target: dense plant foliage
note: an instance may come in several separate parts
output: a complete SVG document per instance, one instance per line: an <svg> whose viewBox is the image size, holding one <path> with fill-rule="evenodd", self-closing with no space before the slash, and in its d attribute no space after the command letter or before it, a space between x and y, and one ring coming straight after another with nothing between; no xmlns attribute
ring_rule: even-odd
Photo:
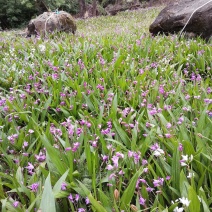
<svg viewBox="0 0 212 212"><path fill-rule="evenodd" d="M23 1L23 2L20 0L10 0L6 1L0 0L0 28L4 29L13 27L16 28L26 23L26 21L30 20L31 18L37 11L34 4L30 2L33 2L31 1Z"/></svg>
<svg viewBox="0 0 212 212"><path fill-rule="evenodd" d="M3 1L5 0L0 0L0 29L18 28L21 27L26 26L30 19L35 16L40 14L45 11L49 10L54 11L59 10L63 10L70 13L74 15L78 14L80 10L79 0L24 0L11 0ZM114 4L117 2L114 0L101 0L97 1L97 8L99 12L100 16L106 14L104 8L108 6L108 4ZM86 5L87 4L92 4L93 0L85 0ZM125 0L120 0L124 3L128 2ZM141 2L144 0L140 0Z"/></svg>
<svg viewBox="0 0 212 212"><path fill-rule="evenodd" d="M1 88L0 95L0 189L1 211L43 211L47 212L62 211L118 211L203 211L210 212L212 207L212 193L211 189L212 177L211 169L212 151L212 122L211 43L206 43L202 40L179 40L177 36L162 37L164 36L152 37L146 33L149 25L160 9L145 10L121 13L114 17L103 17L77 21L78 29L76 36L65 34L51 36L45 39L37 38L24 39L9 32L0 34L0 66L1 70L0 77Z"/></svg>
<svg viewBox="0 0 212 212"><path fill-rule="evenodd" d="M32 17L37 15L42 12L43 12L40 7L39 0L35 1L29 0L10 0L6 1L0 0L0 25L2 29L9 28L17 28L26 25L26 24ZM40 1L46 10L50 10L55 11L53 10L59 9L64 10L71 13L72 14L76 14L79 10L78 0L74 0L70 1L66 0L47 0L43 1Z"/></svg>

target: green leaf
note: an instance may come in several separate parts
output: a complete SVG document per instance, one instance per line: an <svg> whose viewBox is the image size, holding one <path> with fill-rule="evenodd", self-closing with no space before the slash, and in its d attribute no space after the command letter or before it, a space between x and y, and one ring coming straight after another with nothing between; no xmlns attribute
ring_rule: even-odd
<svg viewBox="0 0 212 212"><path fill-rule="evenodd" d="M49 97L47 101L46 101L42 111L41 117L41 121L42 123L45 119L48 107L50 106L52 99L52 97Z"/></svg>
<svg viewBox="0 0 212 212"><path fill-rule="evenodd" d="M19 166L16 173L16 178L18 183L21 184L25 181L24 180L23 174L21 170L21 167Z"/></svg>
<svg viewBox="0 0 212 212"><path fill-rule="evenodd" d="M109 198L109 193L106 195L102 190L98 189L98 193L100 201L101 202L103 207L109 212L111 207L111 202Z"/></svg>
<svg viewBox="0 0 212 212"><path fill-rule="evenodd" d="M104 139L108 141L109 141L121 147L123 150L128 151L128 149L122 144L123 143L116 140L108 138Z"/></svg>
<svg viewBox="0 0 212 212"><path fill-rule="evenodd" d="M116 94L113 99L111 110L111 114L112 118L116 117L117 111L118 102L117 99L117 94Z"/></svg>
<svg viewBox="0 0 212 212"><path fill-rule="evenodd" d="M28 211L31 211L38 200L40 199L41 195L39 195L32 201L31 199L31 202L29 203L31 203L28 209Z"/></svg>
<svg viewBox="0 0 212 212"><path fill-rule="evenodd" d="M180 174L180 157L179 152L177 148L175 148L172 160L172 166L171 170L172 182L172 187L178 190L179 190Z"/></svg>
<svg viewBox="0 0 212 212"><path fill-rule="evenodd" d="M89 98L90 97L87 97L84 93L83 95L84 99L85 97L86 103L88 106L88 107L91 111L95 111L95 108L93 104Z"/></svg>
<svg viewBox="0 0 212 212"><path fill-rule="evenodd" d="M135 191L136 183L138 179L138 178L141 174L143 171L143 170L141 167L134 175L131 180L128 186L124 192L122 196L120 201L121 203L121 204L120 208L124 210L127 206L128 208L131 201Z"/></svg>
<svg viewBox="0 0 212 212"><path fill-rule="evenodd" d="M183 171L183 169L180 174L180 189L181 197L187 197L188 196L188 192L189 184L187 179Z"/></svg>
<svg viewBox="0 0 212 212"><path fill-rule="evenodd" d="M210 212L209 206L205 192L202 187L199 189L199 195L201 199L202 205L203 206L204 212Z"/></svg>
<svg viewBox="0 0 212 212"><path fill-rule="evenodd" d="M120 137L122 142L126 145L127 148L130 148L130 140L125 131L121 128L120 124L116 121L113 121L114 126L117 132Z"/></svg>
<svg viewBox="0 0 212 212"><path fill-rule="evenodd" d="M40 207L41 211L50 212L56 212L55 201L54 194L52 190L51 182L50 178L50 174L49 174L45 182L44 186L44 190L41 198L41 202Z"/></svg>
<svg viewBox="0 0 212 212"><path fill-rule="evenodd" d="M97 200L95 200L91 193L86 187L86 186L79 181L78 180L79 186L84 192L85 196L87 196L89 199L94 208L99 212L107 212L104 207L100 204L99 204Z"/></svg>
<svg viewBox="0 0 212 212"><path fill-rule="evenodd" d="M200 202L194 189L192 189L194 188L190 186L188 190L188 199L191 201L189 205L189 210L192 211L200 211Z"/></svg>
<svg viewBox="0 0 212 212"><path fill-rule="evenodd" d="M7 199L2 199L1 202L2 205L1 206L2 212L7 212L6 207Z"/></svg>
<svg viewBox="0 0 212 212"><path fill-rule="evenodd" d="M61 153L53 147L52 146L45 135L41 136L42 141L46 149L48 154L51 161L57 169L58 170L60 174L64 174L67 169L64 164L64 163L61 162L61 157L60 155Z"/></svg>
<svg viewBox="0 0 212 212"><path fill-rule="evenodd" d="M60 178L56 183L53 188L53 191L55 195L61 191L61 186L62 184L65 180L69 172L69 168Z"/></svg>

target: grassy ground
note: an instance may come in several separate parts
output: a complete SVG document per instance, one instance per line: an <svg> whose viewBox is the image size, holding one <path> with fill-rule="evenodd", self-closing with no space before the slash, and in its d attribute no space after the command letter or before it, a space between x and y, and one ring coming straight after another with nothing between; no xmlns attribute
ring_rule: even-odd
<svg viewBox="0 0 212 212"><path fill-rule="evenodd" d="M51 36L47 39L33 38L28 39L18 36L13 32L1 32L0 37L0 86L0 149L1 155L0 180L1 211L43 211L47 212L62 211L174 211L210 211L212 206L211 174L212 136L212 122L211 43L206 43L200 39L192 40L178 39L177 35L152 37L148 32L148 27L162 8L153 8L143 10L125 12L113 17L101 17L77 21L78 28L76 36L65 34Z"/></svg>

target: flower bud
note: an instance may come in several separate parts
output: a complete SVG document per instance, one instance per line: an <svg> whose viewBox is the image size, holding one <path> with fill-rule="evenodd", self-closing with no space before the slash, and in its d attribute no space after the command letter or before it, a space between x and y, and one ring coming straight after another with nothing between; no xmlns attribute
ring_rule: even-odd
<svg viewBox="0 0 212 212"><path fill-rule="evenodd" d="M138 209L135 205L131 204L130 207L132 211L137 212L138 210Z"/></svg>
<svg viewBox="0 0 212 212"><path fill-rule="evenodd" d="M117 202L119 198L119 192L116 188L114 191L114 197Z"/></svg>

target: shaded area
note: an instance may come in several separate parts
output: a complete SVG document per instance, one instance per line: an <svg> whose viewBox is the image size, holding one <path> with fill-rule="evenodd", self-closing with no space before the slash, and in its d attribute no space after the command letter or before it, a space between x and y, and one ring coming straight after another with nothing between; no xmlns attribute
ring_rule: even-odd
<svg viewBox="0 0 212 212"><path fill-rule="evenodd" d="M209 39L212 33L212 2L202 7L200 7L208 2L207 0L182 0L170 4L162 10L150 27L149 30L152 34L156 35L159 33L176 33L182 30L185 25L184 32L191 33L195 36L200 36L206 39ZM201 8L199 9L197 10L197 8ZM194 12L196 10L198 11Z"/></svg>

